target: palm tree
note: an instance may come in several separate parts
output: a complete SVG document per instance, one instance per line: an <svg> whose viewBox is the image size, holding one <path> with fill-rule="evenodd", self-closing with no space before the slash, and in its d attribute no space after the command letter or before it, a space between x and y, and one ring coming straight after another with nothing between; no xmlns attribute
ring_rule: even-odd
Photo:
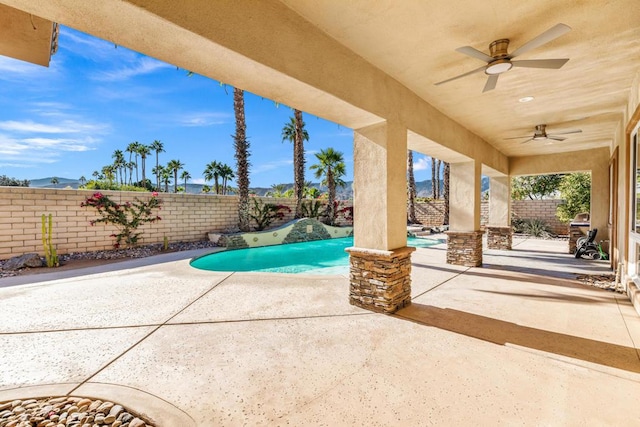
<svg viewBox="0 0 640 427"><path fill-rule="evenodd" d="M79 178L79 182L81 186L84 186L86 184L86 180L85 176L82 176Z"/></svg>
<svg viewBox="0 0 640 427"><path fill-rule="evenodd" d="M346 167L344 161L343 154L330 147L325 150L324 149L315 155L319 162L311 166L311 169L315 171L315 178L322 178L324 179L320 182L328 187L328 210L329 222L332 226L334 222L336 213L334 204L335 204L336 187L346 185L342 179L346 172Z"/></svg>
<svg viewBox="0 0 640 427"><path fill-rule="evenodd" d="M448 162L444 162L443 183L444 212L443 225L449 225L449 215L450 181L450 165Z"/></svg>
<svg viewBox="0 0 640 427"><path fill-rule="evenodd" d="M234 111L236 126L236 131L234 135L234 142L236 166L239 202L238 203L238 216L239 220L238 224L240 231L250 231L249 192L249 168L250 164L248 159L249 155L249 143L246 136L246 127L244 103L244 91L234 87Z"/></svg>
<svg viewBox="0 0 640 427"><path fill-rule="evenodd" d="M174 184L174 193L177 193L178 177L178 171L184 168L184 164L178 160L172 160L168 162L167 167L169 170L173 172Z"/></svg>
<svg viewBox="0 0 640 427"><path fill-rule="evenodd" d="M107 165L102 167L102 174L109 182L113 182L115 169L113 165Z"/></svg>
<svg viewBox="0 0 640 427"><path fill-rule="evenodd" d="M121 184L124 184L123 177L123 171L125 167L126 162L124 156L124 154L122 150L115 150L113 154L112 155L113 160L114 158L113 165L116 171L116 175L119 175Z"/></svg>
<svg viewBox="0 0 640 427"><path fill-rule="evenodd" d="M161 152L165 152L163 143L159 140L155 140L150 144L149 148L153 151L155 151L156 157L156 168L155 170L159 172L158 165L159 167L159 153ZM159 192L160 188L160 174L156 172L154 172L154 173L156 177L156 188Z"/></svg>
<svg viewBox="0 0 640 427"><path fill-rule="evenodd" d="M271 190L266 193L266 196L274 197L278 198L282 197L286 197L284 195L286 191L286 185L284 184L272 184L271 186Z"/></svg>
<svg viewBox="0 0 640 427"><path fill-rule="evenodd" d="M215 194L220 194L219 187L219 178L221 170L221 163L216 161L212 161L206 165L203 175L205 181L209 181L214 180L214 186Z"/></svg>
<svg viewBox="0 0 640 427"><path fill-rule="evenodd" d="M184 170L181 174L180 177L181 181L182 179L184 183L184 191L186 194L187 190L187 180L188 180L192 178L188 171Z"/></svg>
<svg viewBox="0 0 640 427"><path fill-rule="evenodd" d="M229 180L234 178L235 176L234 172L230 166L226 164L222 164L220 167L220 176L222 180L222 194L225 195L227 194L228 184Z"/></svg>
<svg viewBox="0 0 640 427"><path fill-rule="evenodd" d="M432 176L431 182L432 188L432 199L437 199L437 191L435 183L436 179L436 159L432 157L431 156Z"/></svg>
<svg viewBox="0 0 640 427"><path fill-rule="evenodd" d="M407 175L408 197L408 219L410 223L417 223L415 208L416 190L416 186L415 182L413 162L413 151L408 149L407 162Z"/></svg>
<svg viewBox="0 0 640 427"><path fill-rule="evenodd" d="M440 199L441 194L440 185L440 173L442 161L438 159L437 161L436 170L436 198Z"/></svg>
<svg viewBox="0 0 640 427"><path fill-rule="evenodd" d="M285 125L282 131L282 141L289 140L293 145L294 179L294 192L296 200L295 218L302 218L302 202L305 182L304 177L305 166L304 149L304 142L309 140L308 132L304 128L304 121L300 110L294 109L294 117L290 118L290 122Z"/></svg>
<svg viewBox="0 0 640 427"><path fill-rule="evenodd" d="M147 146L143 144L139 144L137 151L137 154L139 154L141 159L141 165L142 187L147 187L146 176L146 158L150 153L150 148Z"/></svg>
<svg viewBox="0 0 640 427"><path fill-rule="evenodd" d="M129 164L131 164L132 160L132 155L135 154L135 160L136 176L136 180L138 180L137 158L137 148L139 144L137 141L133 141L135 142L130 143L125 150L125 151L129 153ZM130 186L132 183L132 178L133 168L130 167L129 184Z"/></svg>
<svg viewBox="0 0 640 427"><path fill-rule="evenodd" d="M159 174L161 178L161 181L164 185L164 193L169 193L168 186L171 180L171 172L172 172L168 167L164 167L161 165L158 166L159 170Z"/></svg>
<svg viewBox="0 0 640 427"><path fill-rule="evenodd" d="M94 170L92 174L92 176L95 177L93 178L97 180L99 178L100 174L99 172Z"/></svg>
<svg viewBox="0 0 640 427"><path fill-rule="evenodd" d="M59 183L59 179L58 178L54 176L53 178L52 176L50 183L51 181L51 183L54 187L55 188L57 187L55 186Z"/></svg>

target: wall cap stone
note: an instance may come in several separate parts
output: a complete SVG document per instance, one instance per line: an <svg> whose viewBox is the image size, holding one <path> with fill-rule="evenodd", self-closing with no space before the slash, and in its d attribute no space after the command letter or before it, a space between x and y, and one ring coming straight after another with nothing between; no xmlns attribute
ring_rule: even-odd
<svg viewBox="0 0 640 427"><path fill-rule="evenodd" d="M415 251L417 249L414 247L409 246L391 250L381 250L364 248L354 247L349 247L344 250L351 255L352 254L356 256L374 256L388 258L392 258L405 256Z"/></svg>

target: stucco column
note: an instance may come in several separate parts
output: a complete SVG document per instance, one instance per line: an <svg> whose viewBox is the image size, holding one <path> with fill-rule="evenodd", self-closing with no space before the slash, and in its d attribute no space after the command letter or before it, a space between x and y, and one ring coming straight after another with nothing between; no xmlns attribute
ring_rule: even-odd
<svg viewBox="0 0 640 427"><path fill-rule="evenodd" d="M411 271L410 254L415 248L406 248L406 170L407 128L395 123L382 123L354 131L354 247L346 249L350 256L350 303L374 311L391 313L411 303L410 275Z"/></svg>
<svg viewBox="0 0 640 427"><path fill-rule="evenodd" d="M477 159L469 162L459 163L451 163L450 168L450 229L448 233L447 254L447 263L468 266L480 266L482 262L482 233L480 229L481 176L481 164Z"/></svg>
<svg viewBox="0 0 640 427"><path fill-rule="evenodd" d="M511 213L510 179L508 176L500 177L490 177L489 208L489 215L487 227L487 245L489 249L503 249L510 250L512 247Z"/></svg>

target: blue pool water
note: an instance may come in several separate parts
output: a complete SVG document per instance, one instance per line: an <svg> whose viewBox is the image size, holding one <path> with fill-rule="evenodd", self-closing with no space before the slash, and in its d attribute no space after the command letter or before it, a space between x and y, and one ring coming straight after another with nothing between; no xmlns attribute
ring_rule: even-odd
<svg viewBox="0 0 640 427"><path fill-rule="evenodd" d="M214 271L269 272L286 273L325 274L348 274L349 257L344 248L353 246L353 237L340 238L307 242L218 252L200 257L191 261L191 266L200 269ZM418 238L408 238L408 246L427 247L441 243L437 240Z"/></svg>

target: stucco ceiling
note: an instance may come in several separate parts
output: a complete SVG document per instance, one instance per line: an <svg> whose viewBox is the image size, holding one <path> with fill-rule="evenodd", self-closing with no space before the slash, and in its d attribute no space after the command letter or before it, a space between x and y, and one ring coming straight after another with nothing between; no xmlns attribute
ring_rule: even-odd
<svg viewBox="0 0 640 427"><path fill-rule="evenodd" d="M601 1L513 0L428 0L377 0L351 0L347 2L339 0L281 0L288 6L327 34L394 78L447 115L487 141L508 156L516 156L562 152L609 146L623 118L632 82L640 70L640 3L636 0ZM487 76L482 72L439 86L435 83L482 66L484 62L454 51L459 47L468 45L488 54L488 46L495 39L510 38L510 52L560 22L573 28L570 32L517 58L527 59L570 58L560 70L515 68L500 76L495 90L482 93ZM527 143L503 138L532 134L536 124L547 124L547 133L581 129L583 133L568 135L564 142L531 141ZM518 99L533 95L533 102L521 103Z"/></svg>

